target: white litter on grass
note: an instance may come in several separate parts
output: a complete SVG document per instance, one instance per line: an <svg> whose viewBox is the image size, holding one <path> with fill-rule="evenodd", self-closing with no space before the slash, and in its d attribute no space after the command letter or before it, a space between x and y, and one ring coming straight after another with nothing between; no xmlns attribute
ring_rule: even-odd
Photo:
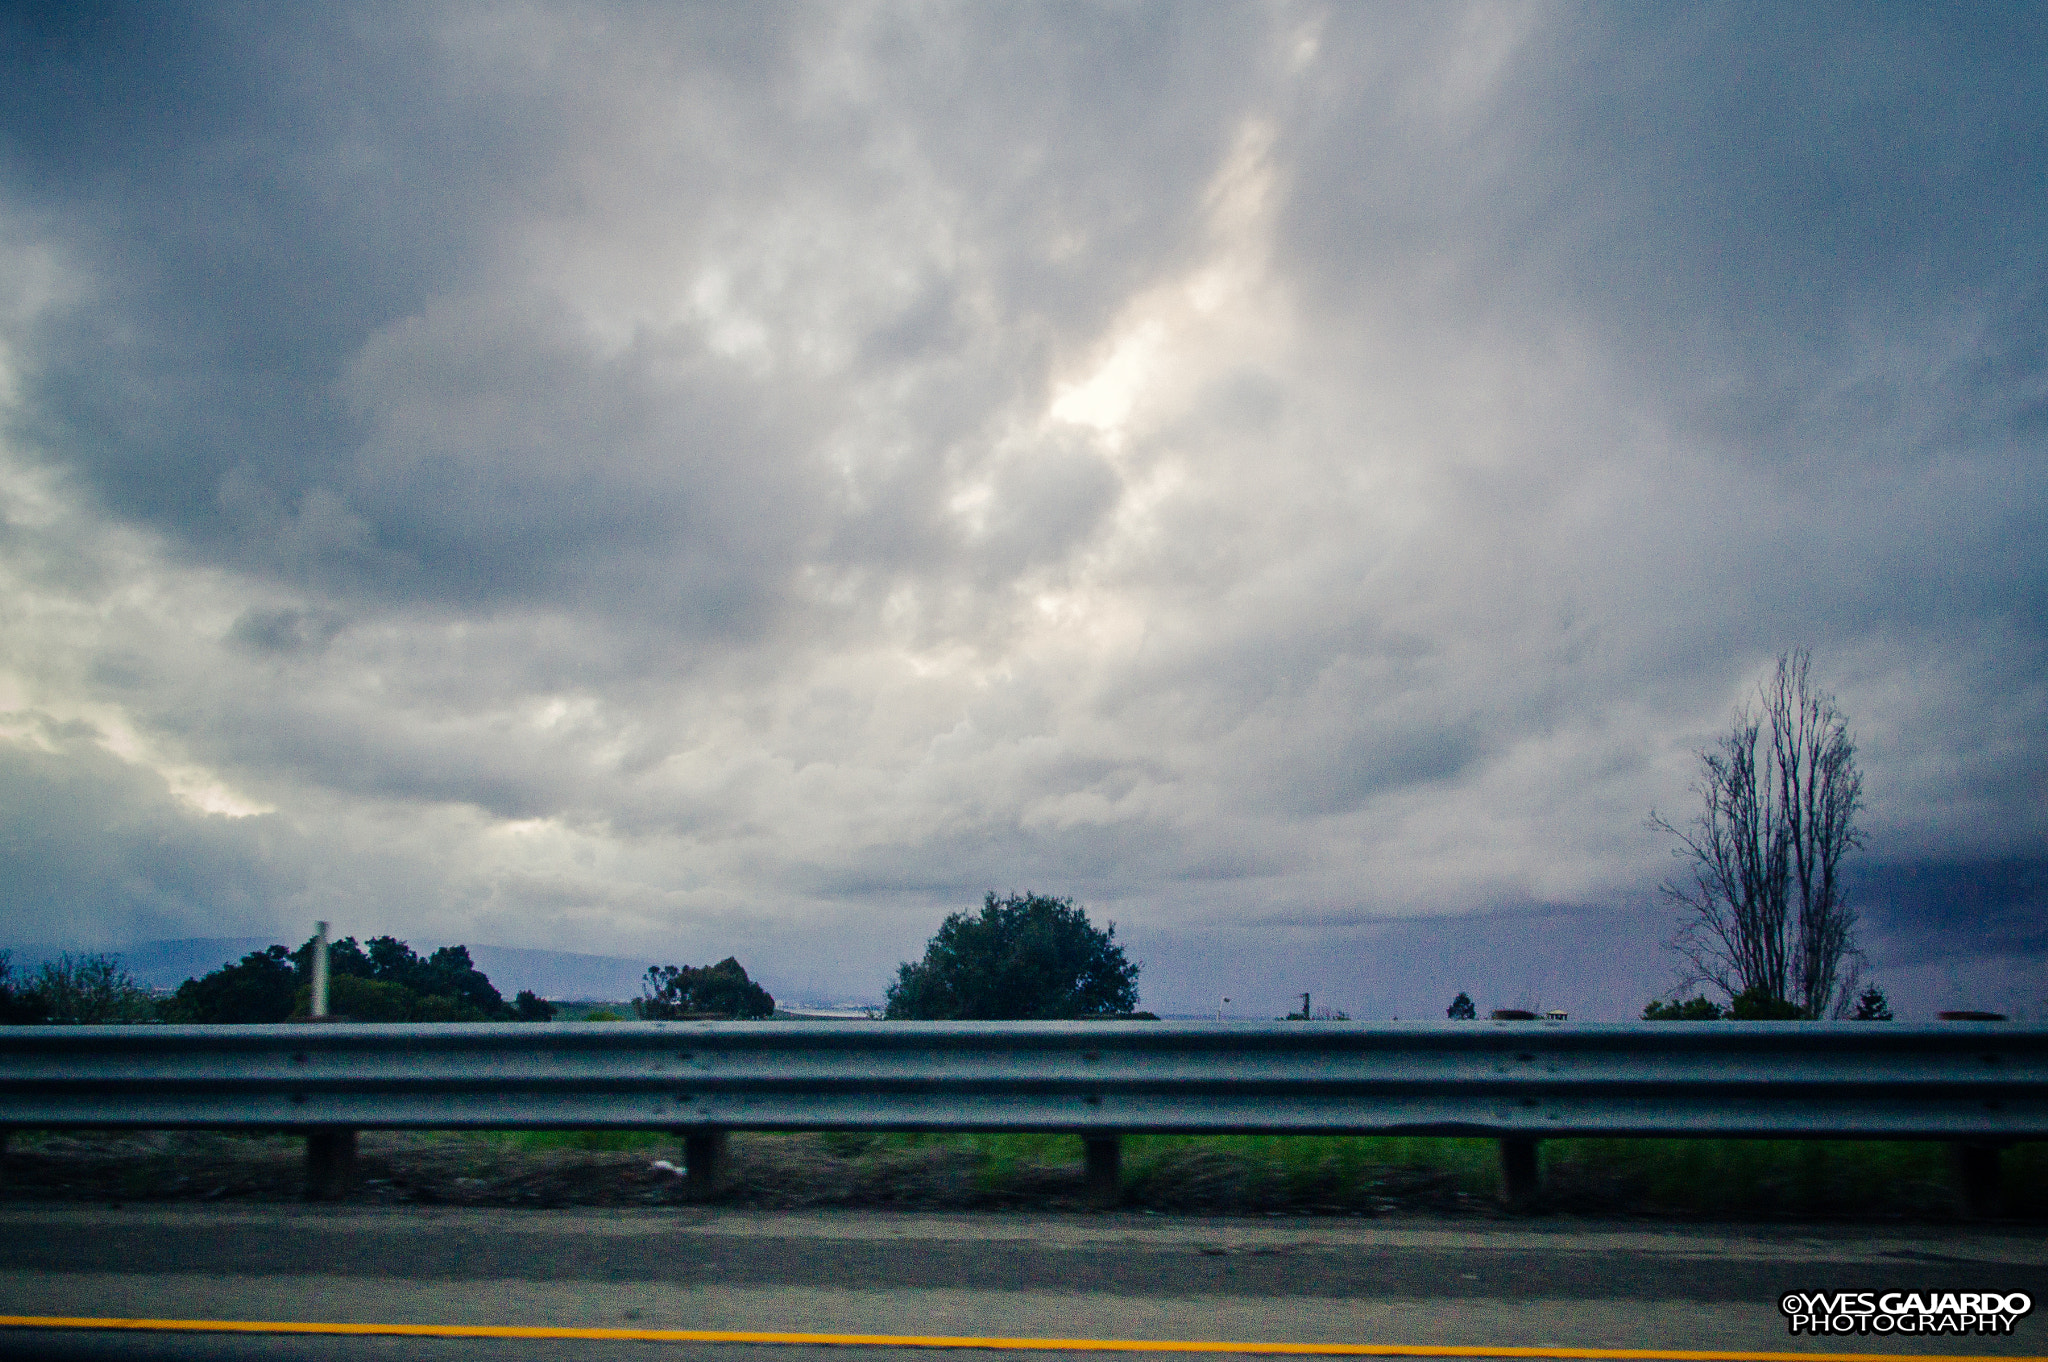
<svg viewBox="0 0 2048 1362"><path fill-rule="evenodd" d="M686 1168L678 1166L667 1160L656 1160L649 1166L653 1169L665 1171L679 1177L687 1177L687 1172Z"/></svg>

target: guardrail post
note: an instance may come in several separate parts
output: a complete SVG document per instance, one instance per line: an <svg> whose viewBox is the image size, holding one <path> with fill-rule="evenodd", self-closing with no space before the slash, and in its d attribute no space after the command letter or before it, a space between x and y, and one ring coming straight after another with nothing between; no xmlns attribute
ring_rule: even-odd
<svg viewBox="0 0 2048 1362"><path fill-rule="evenodd" d="M685 1148L686 1189L693 1198L708 1197L714 1189L727 1151L727 1132L719 1129L706 1130L691 1130L684 1132Z"/></svg>
<svg viewBox="0 0 2048 1362"><path fill-rule="evenodd" d="M1966 1213L1973 1217L1989 1218L1997 1215L2001 1208L2001 1146L1995 1143L1981 1142L1952 1142L1948 1148Z"/></svg>
<svg viewBox="0 0 2048 1362"><path fill-rule="evenodd" d="M1538 1158L1538 1139L1526 1136L1502 1138L1499 1143L1502 1175L1502 1201L1511 1207L1525 1209L1533 1205L1540 1191L1540 1178Z"/></svg>
<svg viewBox="0 0 2048 1362"><path fill-rule="evenodd" d="M313 1131L306 1136L306 1173L305 1196L309 1201L330 1199L345 1193L353 1185L357 1147L357 1131L343 1128Z"/></svg>
<svg viewBox="0 0 2048 1362"><path fill-rule="evenodd" d="M1084 1136L1086 1192L1089 1202L1097 1207L1108 1208L1121 1204L1121 1137L1117 1132L1104 1135L1093 1134Z"/></svg>

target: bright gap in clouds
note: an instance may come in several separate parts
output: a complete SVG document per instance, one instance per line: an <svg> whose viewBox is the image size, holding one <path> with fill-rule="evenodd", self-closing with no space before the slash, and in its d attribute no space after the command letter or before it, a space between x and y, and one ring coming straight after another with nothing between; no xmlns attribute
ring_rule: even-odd
<svg viewBox="0 0 2048 1362"><path fill-rule="evenodd" d="M1236 365L1284 362L1287 336L1282 303L1265 267L1271 247L1274 173L1268 160L1274 133L1269 119L1247 119L1204 198L1208 247L1183 276L1159 283L1134 300L1117 319L1108 335L1090 348L1102 357L1083 376L1055 385L1050 417L1098 431L1113 452L1124 449L1144 399L1154 403L1153 420L1216 372Z"/></svg>

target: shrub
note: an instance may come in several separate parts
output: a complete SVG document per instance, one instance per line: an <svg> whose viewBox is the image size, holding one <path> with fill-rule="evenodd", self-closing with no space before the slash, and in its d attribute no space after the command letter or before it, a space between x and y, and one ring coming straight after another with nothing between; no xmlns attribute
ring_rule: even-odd
<svg viewBox="0 0 2048 1362"><path fill-rule="evenodd" d="M16 995L34 1015L32 1020L60 1024L123 1024L156 1021L159 1012L155 998L121 966L116 958L104 954L66 955L42 963L37 972Z"/></svg>
<svg viewBox="0 0 2048 1362"><path fill-rule="evenodd" d="M1799 1005L1772 993L1764 985L1756 985L1736 995L1733 999L1727 1013L1729 1019L1739 1021L1784 1021L1809 1019L1809 1014Z"/></svg>
<svg viewBox="0 0 2048 1362"><path fill-rule="evenodd" d="M1724 1014L1720 1005L1704 997L1695 997L1676 1001L1652 1000L1643 1010L1642 1019L1652 1021L1708 1021L1721 1019Z"/></svg>

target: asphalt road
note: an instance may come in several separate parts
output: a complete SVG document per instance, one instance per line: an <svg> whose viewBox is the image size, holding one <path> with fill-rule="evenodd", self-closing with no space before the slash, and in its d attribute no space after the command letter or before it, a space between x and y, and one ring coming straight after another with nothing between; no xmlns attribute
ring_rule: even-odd
<svg viewBox="0 0 2048 1362"><path fill-rule="evenodd" d="M2020 1355L2048 1355L2048 1304L2005 1337L1791 1339L1777 1302L1789 1290L2021 1291L2048 1298L2048 1248L2036 1233L1847 1225L1684 1227L1539 1219L1524 1221L1179 1218L1147 1216L925 1215L852 1212L781 1214L715 1209L607 1212L291 1207L45 1207L0 1210L0 1314L37 1316L332 1321L1005 1336ZM892 1362L913 1353L703 1344L79 1333L0 1331L0 1358L702 1358L717 1362L792 1362L791 1353L830 1353L835 1362Z"/></svg>

